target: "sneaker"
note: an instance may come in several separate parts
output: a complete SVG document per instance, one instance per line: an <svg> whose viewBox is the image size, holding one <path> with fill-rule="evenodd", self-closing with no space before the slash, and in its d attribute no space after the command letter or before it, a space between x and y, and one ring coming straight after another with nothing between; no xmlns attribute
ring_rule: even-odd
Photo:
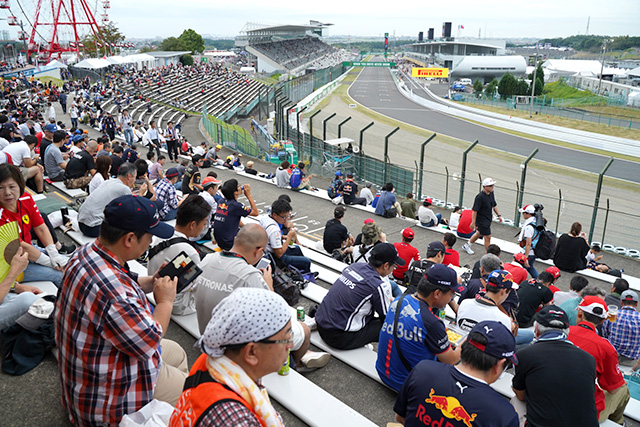
<svg viewBox="0 0 640 427"><path fill-rule="evenodd" d="M301 358L301 362L305 367L310 368L321 368L327 365L331 357L330 353L320 352L307 351L307 353Z"/></svg>
<svg viewBox="0 0 640 427"><path fill-rule="evenodd" d="M364 348L366 348L372 351L374 351L374 349L373 344L369 343L365 345Z"/></svg>
<svg viewBox="0 0 640 427"><path fill-rule="evenodd" d="M317 329L317 325L315 320L313 317L309 316L305 316L304 322L309 328L312 331Z"/></svg>
<svg viewBox="0 0 640 427"><path fill-rule="evenodd" d="M474 253L474 252L471 248L469 243L465 243L462 247L462 249L466 251L469 255L473 255Z"/></svg>
<svg viewBox="0 0 640 427"><path fill-rule="evenodd" d="M71 254L76 250L76 246L72 244L68 245L64 244L62 244L61 247L58 252L61 254L67 254L67 255Z"/></svg>

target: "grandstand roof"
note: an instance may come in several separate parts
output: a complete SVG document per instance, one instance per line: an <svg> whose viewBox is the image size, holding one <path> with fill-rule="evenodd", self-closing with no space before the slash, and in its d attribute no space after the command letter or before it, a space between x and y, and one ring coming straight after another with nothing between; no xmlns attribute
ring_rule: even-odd
<svg viewBox="0 0 640 427"><path fill-rule="evenodd" d="M283 33L287 33L304 32L308 30L312 30L324 28L334 24L329 24L317 23L319 24L301 25L282 25L268 26L261 28L247 31L247 34L270 33L280 34Z"/></svg>
<svg viewBox="0 0 640 427"><path fill-rule="evenodd" d="M165 58L169 57L180 56L191 53L191 51L150 51L145 53L149 54L155 58Z"/></svg>

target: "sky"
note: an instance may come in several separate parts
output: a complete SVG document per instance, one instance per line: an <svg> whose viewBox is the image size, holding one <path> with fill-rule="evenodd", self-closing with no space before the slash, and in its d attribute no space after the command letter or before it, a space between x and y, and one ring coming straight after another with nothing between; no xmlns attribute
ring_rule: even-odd
<svg viewBox="0 0 640 427"><path fill-rule="evenodd" d="M458 0L454 2L421 2L411 1L386 7L381 3L364 0L281 1L247 0L239 2L215 0L110 0L109 17L128 38L147 38L177 36L188 27L203 35L234 37L241 31L247 21L271 24L306 24L311 20L334 24L329 30L328 35L381 36L385 33L417 37L418 32L434 27L436 35L440 35L442 22L452 21L452 36L477 37L480 31L482 37L516 38L527 37L548 38L584 34L590 17L589 34L610 35L640 35L640 0L617 0L610 3L599 0ZM36 0L20 0L25 9L35 9ZM13 34L17 30L0 21L0 29L10 29ZM87 0L90 5L102 4L102 0ZM458 34L458 25L465 26ZM44 5L54 0L43 0ZM20 10L13 5L14 13Z"/></svg>

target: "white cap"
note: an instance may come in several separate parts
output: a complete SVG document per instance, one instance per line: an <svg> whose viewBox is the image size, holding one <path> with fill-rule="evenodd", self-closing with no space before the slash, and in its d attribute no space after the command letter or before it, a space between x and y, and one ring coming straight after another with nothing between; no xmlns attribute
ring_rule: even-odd
<svg viewBox="0 0 640 427"><path fill-rule="evenodd" d="M530 205L526 205L518 210L521 213L527 213L531 214L535 213L535 208L534 206L529 204Z"/></svg>
<svg viewBox="0 0 640 427"><path fill-rule="evenodd" d="M493 186L496 182L491 178L485 178L482 183L482 185L483 187L488 186Z"/></svg>

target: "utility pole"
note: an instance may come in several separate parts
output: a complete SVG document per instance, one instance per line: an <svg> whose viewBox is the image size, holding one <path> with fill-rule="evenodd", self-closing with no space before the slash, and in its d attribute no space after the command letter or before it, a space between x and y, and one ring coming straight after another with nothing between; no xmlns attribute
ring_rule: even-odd
<svg viewBox="0 0 640 427"><path fill-rule="evenodd" d="M534 71L531 86L532 86L530 104L530 118L532 118L533 105L533 101L535 93L536 80L538 64L538 42L536 42L535 49Z"/></svg>
<svg viewBox="0 0 640 427"><path fill-rule="evenodd" d="M606 53L606 49L608 40L604 40L602 48L603 51L601 61L601 68L600 72L598 89L597 94L600 95L600 91L601 87L602 79L604 64Z"/></svg>

